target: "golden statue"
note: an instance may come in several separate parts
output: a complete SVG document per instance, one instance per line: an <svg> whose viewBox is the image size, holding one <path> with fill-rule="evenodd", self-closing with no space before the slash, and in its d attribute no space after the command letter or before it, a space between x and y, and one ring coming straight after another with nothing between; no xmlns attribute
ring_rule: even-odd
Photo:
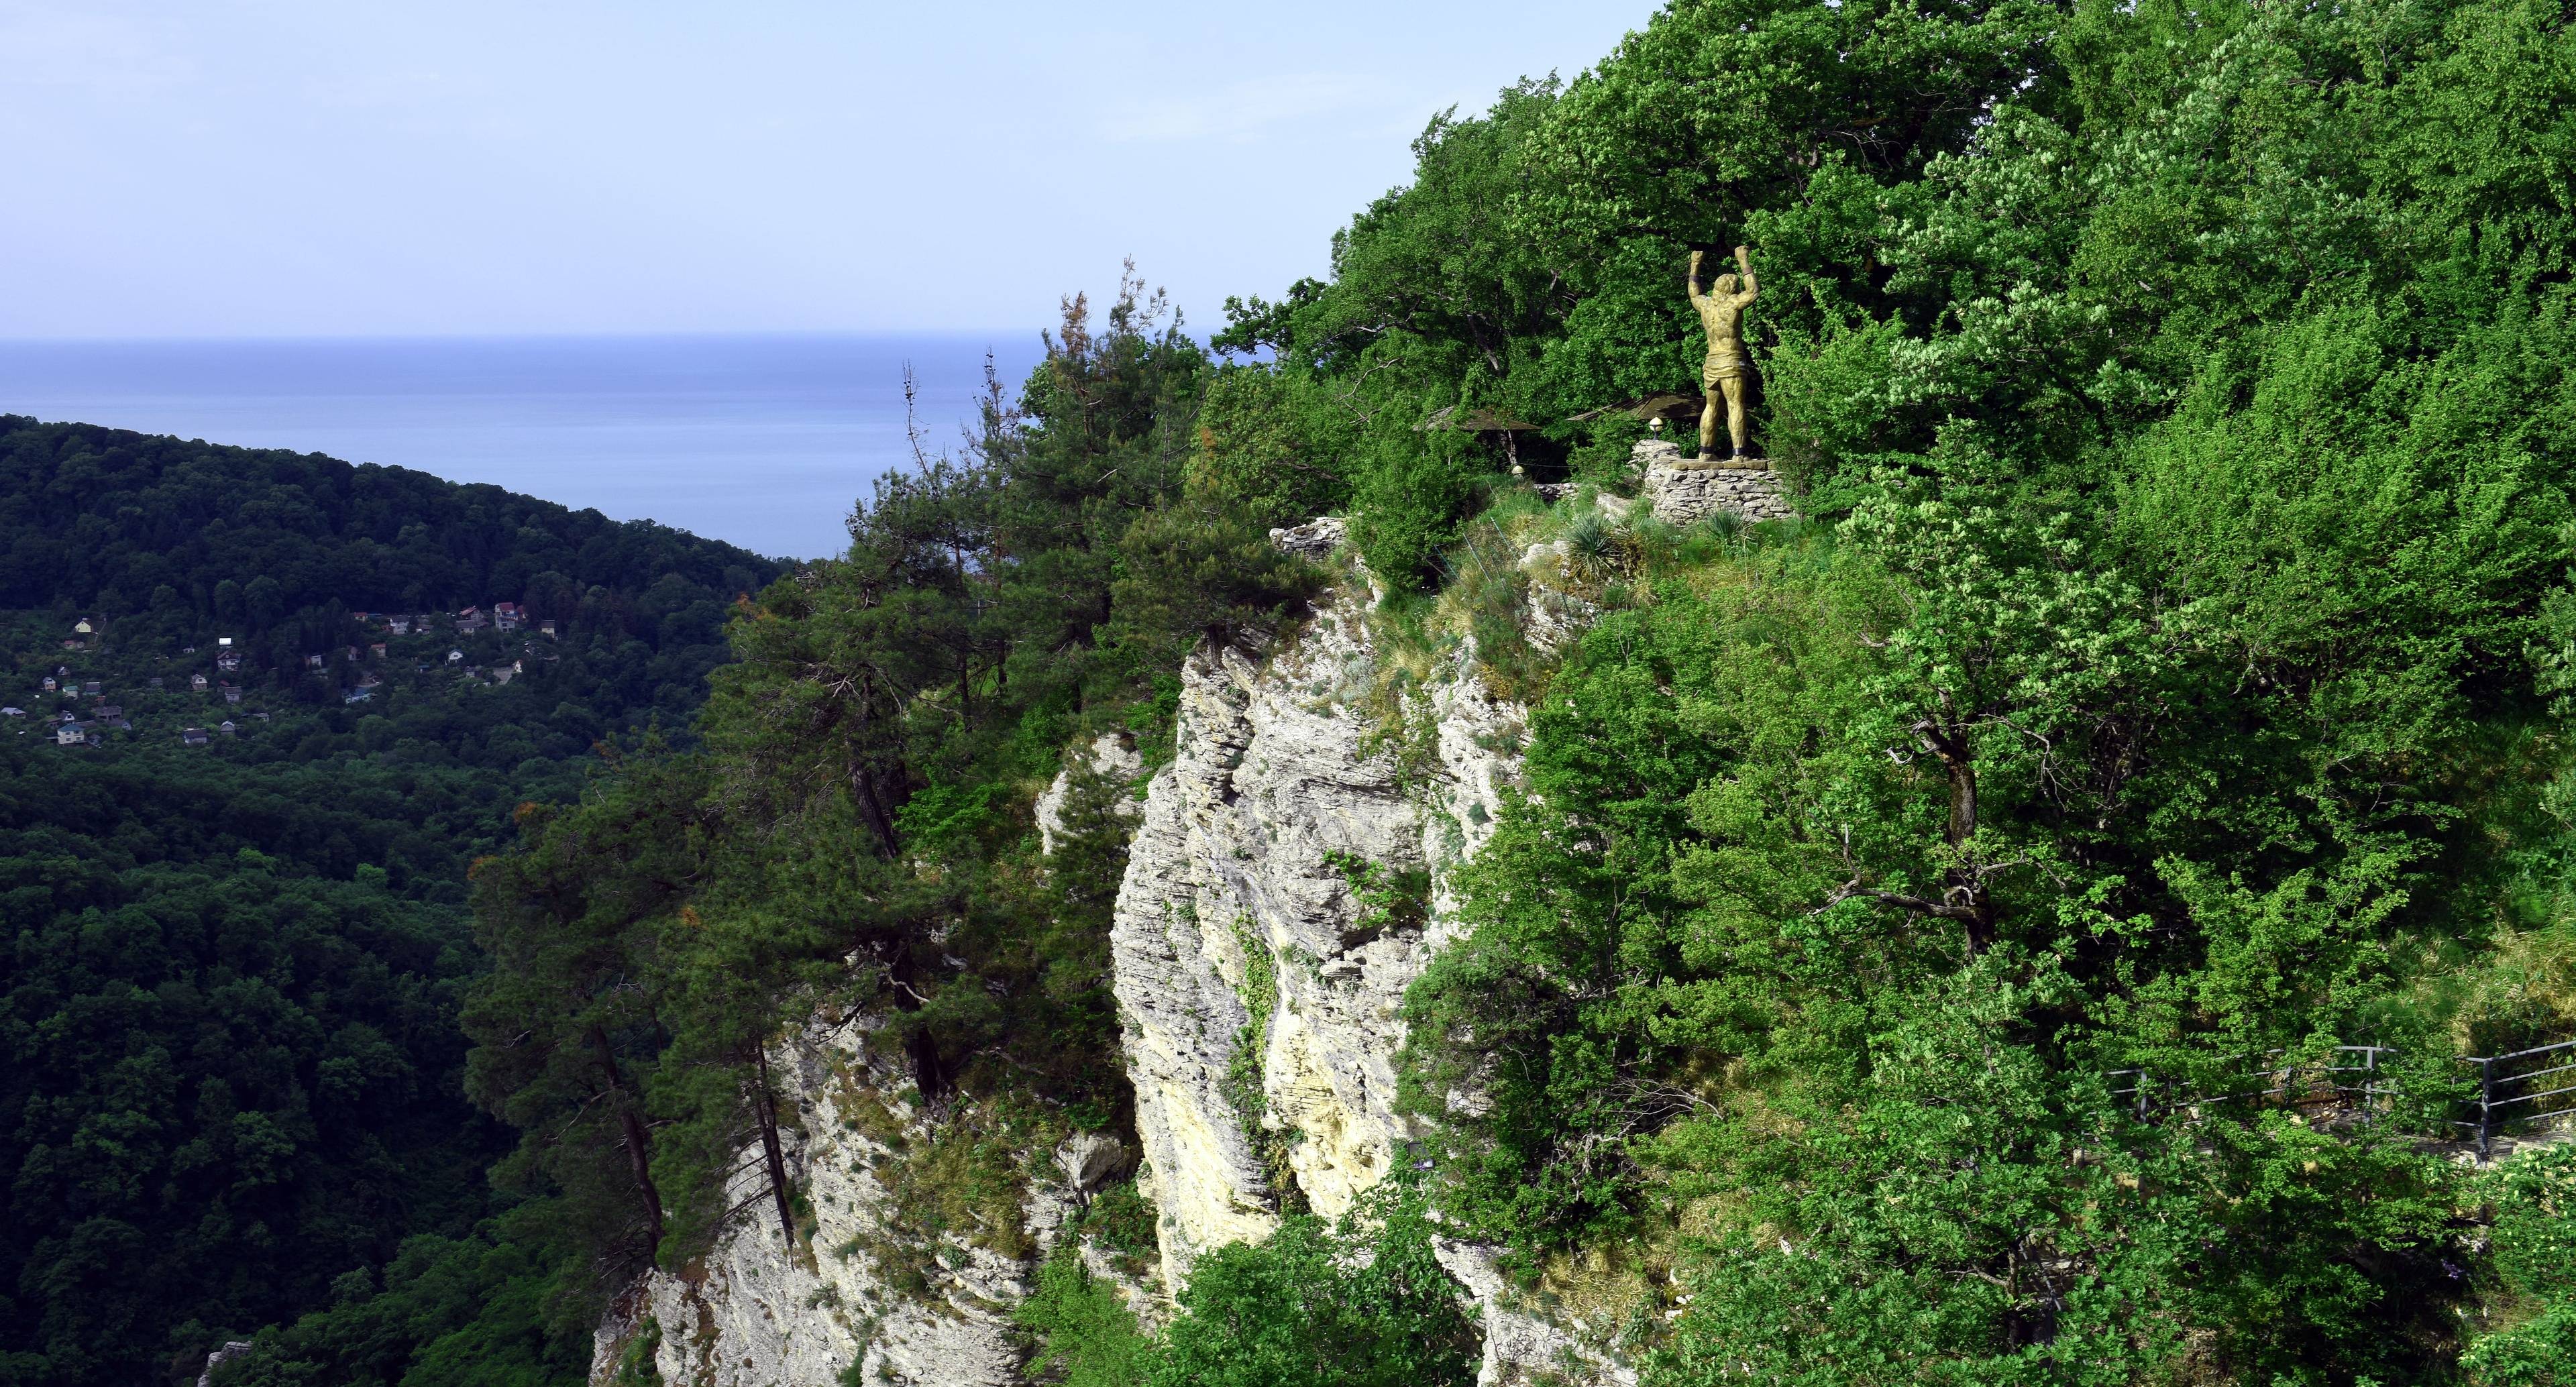
<svg viewBox="0 0 2576 1387"><path fill-rule="evenodd" d="M1749 466L1746 453L1747 425L1744 397L1747 356L1741 333L1742 310L1755 299L1758 289L1745 246L1736 246L1733 253L1742 274L1719 274L1707 295L1699 290L1704 251L1691 252L1687 295L1705 327L1708 342L1702 380L1708 395L1699 428L1699 451L1701 459L1713 458L1719 402L1722 394L1734 462Z"/></svg>

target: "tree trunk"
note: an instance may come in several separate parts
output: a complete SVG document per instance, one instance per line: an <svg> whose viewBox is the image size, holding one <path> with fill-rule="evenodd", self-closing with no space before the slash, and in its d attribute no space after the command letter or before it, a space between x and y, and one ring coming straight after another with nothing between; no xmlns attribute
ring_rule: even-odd
<svg viewBox="0 0 2576 1387"><path fill-rule="evenodd" d="M631 1103L620 1098L620 1119L631 1170L647 1208L652 1242L656 1250L664 1237L664 1210L657 1188L650 1174L648 1133Z"/></svg>
<svg viewBox="0 0 2576 1387"><path fill-rule="evenodd" d="M617 1096L621 1129L631 1172L647 1209L652 1244L657 1249L664 1236L665 1222L664 1206L649 1169L650 1155L649 1135L634 1106L635 1096L627 1087L603 1029L595 1025L589 1029L588 1038L598 1052L602 1069L610 1088Z"/></svg>
<svg viewBox="0 0 2576 1387"><path fill-rule="evenodd" d="M915 1083L925 1107L941 1096L945 1089L946 1079L936 1040L925 1027L915 1029L904 1043L915 1075ZM896 984L893 995L897 1010L907 1013L918 1011L921 1005L914 983L915 975L909 950L898 943L888 965L889 978Z"/></svg>
<svg viewBox="0 0 2576 1387"><path fill-rule="evenodd" d="M916 1084L926 1104L937 1099L944 1093L946 1081L936 1042L926 1027L916 1030L908 1043L907 1049L915 1072Z"/></svg>
<svg viewBox="0 0 2576 1387"><path fill-rule="evenodd" d="M765 1159L783 1235L791 1249L797 1240L781 1141L779 1137L776 1107L764 1045L755 1044L757 1086L755 1109L758 1119Z"/></svg>
<svg viewBox="0 0 2576 1387"><path fill-rule="evenodd" d="M1994 934L1992 917L1987 904L1984 876L1966 855L1978 828L1978 786L1966 735L1948 731L1927 719L1913 728L1921 745L1943 764L1951 794L1944 840L1961 856L1946 874L1954 902L1965 909L1963 923L1971 956L1992 945Z"/></svg>
<svg viewBox="0 0 2576 1387"><path fill-rule="evenodd" d="M855 806L876 842L880 856L889 861L896 859L899 853L891 807L883 791L880 778L869 766L862 765L852 768L850 779Z"/></svg>

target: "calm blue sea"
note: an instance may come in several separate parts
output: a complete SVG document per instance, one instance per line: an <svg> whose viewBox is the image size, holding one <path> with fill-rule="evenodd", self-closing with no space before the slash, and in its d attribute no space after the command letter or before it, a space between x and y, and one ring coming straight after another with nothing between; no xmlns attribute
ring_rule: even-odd
<svg viewBox="0 0 2576 1387"><path fill-rule="evenodd" d="M0 342L0 412L72 420L229 444L326 453L346 460L406 466L458 481L486 482L621 519L648 518L778 557L817 558L845 548L844 517L882 471L910 464L902 383L908 363L919 381L918 414L934 446L954 446L980 395L988 347L1006 386L1015 390L1041 354L1035 331L1011 336L848 336L826 335L85 342Z"/></svg>

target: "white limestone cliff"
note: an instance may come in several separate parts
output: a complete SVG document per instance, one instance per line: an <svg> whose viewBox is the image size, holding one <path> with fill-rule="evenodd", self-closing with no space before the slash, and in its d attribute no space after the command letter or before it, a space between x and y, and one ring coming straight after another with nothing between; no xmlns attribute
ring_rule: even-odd
<svg viewBox="0 0 2576 1387"><path fill-rule="evenodd" d="M1388 1172L1419 1121L1396 1110L1396 1061L1406 1035L1401 1013L1406 988L1456 932L1450 874L1486 842L1519 770L1523 710L1490 697L1464 642L1415 682L1396 719L1380 694L1384 660L1362 599L1347 593L1322 604L1305 629L1268 652L1202 648L1184 666L1176 757L1152 778L1115 915L1115 978L1142 1145L1158 1208L1165 1283L1181 1285L1197 1257L1218 1245L1263 1238L1277 1221L1286 1180L1318 1214L1337 1215ZM1630 1371L1556 1326L1521 1309L1487 1249L1443 1240L1440 1257L1476 1301L1489 1329L1481 1382L1634 1382ZM1349 878L1354 862L1427 875L1428 912L1417 924L1379 929ZM1541 586L1532 624L1564 618ZM1238 1050L1249 1042L1258 1067L1246 1075Z"/></svg>
<svg viewBox="0 0 2576 1387"><path fill-rule="evenodd" d="M748 1161L727 1192L728 1204L748 1203L754 1211L732 1222L707 1256L680 1273L650 1272L597 1333L591 1381L606 1384L641 1333L664 1383L694 1387L833 1387L855 1361L863 1382L923 1387L1005 1387L1020 1381L1020 1353L1009 1324L1009 1309L1025 1294L1026 1264L958 1239L927 1250L929 1293L898 1290L881 1253L888 1190L876 1171L897 1154L894 1142L922 1140L929 1132L920 1114L902 1101L904 1076L872 1069L861 1050L861 1026L837 1027L820 1018L773 1050L773 1067L802 1131L786 1131L795 1175L815 1218L804 1245L791 1248L767 1208L764 1173ZM1067 1203L1064 1190L1033 1190L1027 1215L1033 1232L1051 1234Z"/></svg>
<svg viewBox="0 0 2576 1387"><path fill-rule="evenodd" d="M1362 610L1348 598L1325 604L1308 627L1265 661L1239 649L1202 649L1183 668L1177 756L1151 782L1112 928L1116 984L1141 1138L1159 1207L1166 1278L1176 1284L1205 1248L1267 1235L1287 1177L1317 1212L1334 1216L1386 1173L1412 1127L1394 1108L1403 993L1447 935L1445 872L1485 839L1515 765L1519 714L1485 696L1462 646L1414 701L1431 734L1408 751L1405 734L1368 712L1379 671ZM1342 862L1429 873L1435 905L1423 927L1373 931ZM1245 1039L1257 1047L1258 1089L1230 1079ZM1256 1007L1269 1012L1262 1035L1246 1035ZM1261 1146L1277 1146L1285 1160L1265 1161Z"/></svg>
<svg viewBox="0 0 2576 1387"><path fill-rule="evenodd" d="M1487 841L1520 765L1522 710L1489 696L1465 642L1423 667L1416 653L1402 701L1391 703L1364 572L1319 605L1308 622L1264 650L1204 646L1184 663L1174 756L1147 783L1113 925L1114 981L1143 1157L1138 1183L1158 1207L1163 1297L1209 1248L1266 1237L1285 1202L1335 1216L1386 1175L1417 1127L1396 1105L1404 991L1456 931L1450 874ZM900 1294L868 1246L882 1241L888 1123L918 1138L923 1119L896 1099L904 1076L869 1071L856 1035L817 1023L773 1053L799 1109L795 1167L818 1220L809 1251L788 1249L772 1219L741 1218L687 1275L652 1274L601 1332L592 1380L605 1384L649 1317L661 1337L652 1352L665 1382L721 1387L831 1387L855 1361L867 1383L1003 1384L1021 1380L1008 1311L1024 1293L1034 1263L959 1244L939 1249L933 1295ZM1439 1251L1489 1325L1482 1382L1634 1382L1627 1369L1521 1305L1485 1249L1443 1240ZM1142 770L1131 743L1111 736L1082 749L1037 805L1038 827L1051 844L1076 770L1128 781ZM1046 1247L1093 1152L1059 1152L1068 1180L1029 1193L1030 1247ZM1528 617L1533 636L1552 648L1575 637L1593 609L1542 582ZM1412 878L1427 908L1384 920L1353 885L1353 872ZM1320 522L1279 536L1323 559L1342 536ZM1532 555L1532 575L1561 569L1561 555ZM1130 1286L1131 1303L1152 1312L1148 1289ZM755 1163L734 1198L755 1194Z"/></svg>

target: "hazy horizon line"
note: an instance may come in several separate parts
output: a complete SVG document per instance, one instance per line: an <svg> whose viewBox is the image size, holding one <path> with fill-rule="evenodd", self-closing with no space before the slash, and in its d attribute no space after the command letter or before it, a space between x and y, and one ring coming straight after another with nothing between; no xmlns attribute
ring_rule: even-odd
<svg viewBox="0 0 2576 1387"><path fill-rule="evenodd" d="M818 329L558 330L528 331L313 333L253 332L249 333L0 335L0 347L96 344L272 342L540 341L766 339L836 339L937 338L962 340L1003 335L1038 335L1053 324L1004 327L917 329Z"/></svg>

